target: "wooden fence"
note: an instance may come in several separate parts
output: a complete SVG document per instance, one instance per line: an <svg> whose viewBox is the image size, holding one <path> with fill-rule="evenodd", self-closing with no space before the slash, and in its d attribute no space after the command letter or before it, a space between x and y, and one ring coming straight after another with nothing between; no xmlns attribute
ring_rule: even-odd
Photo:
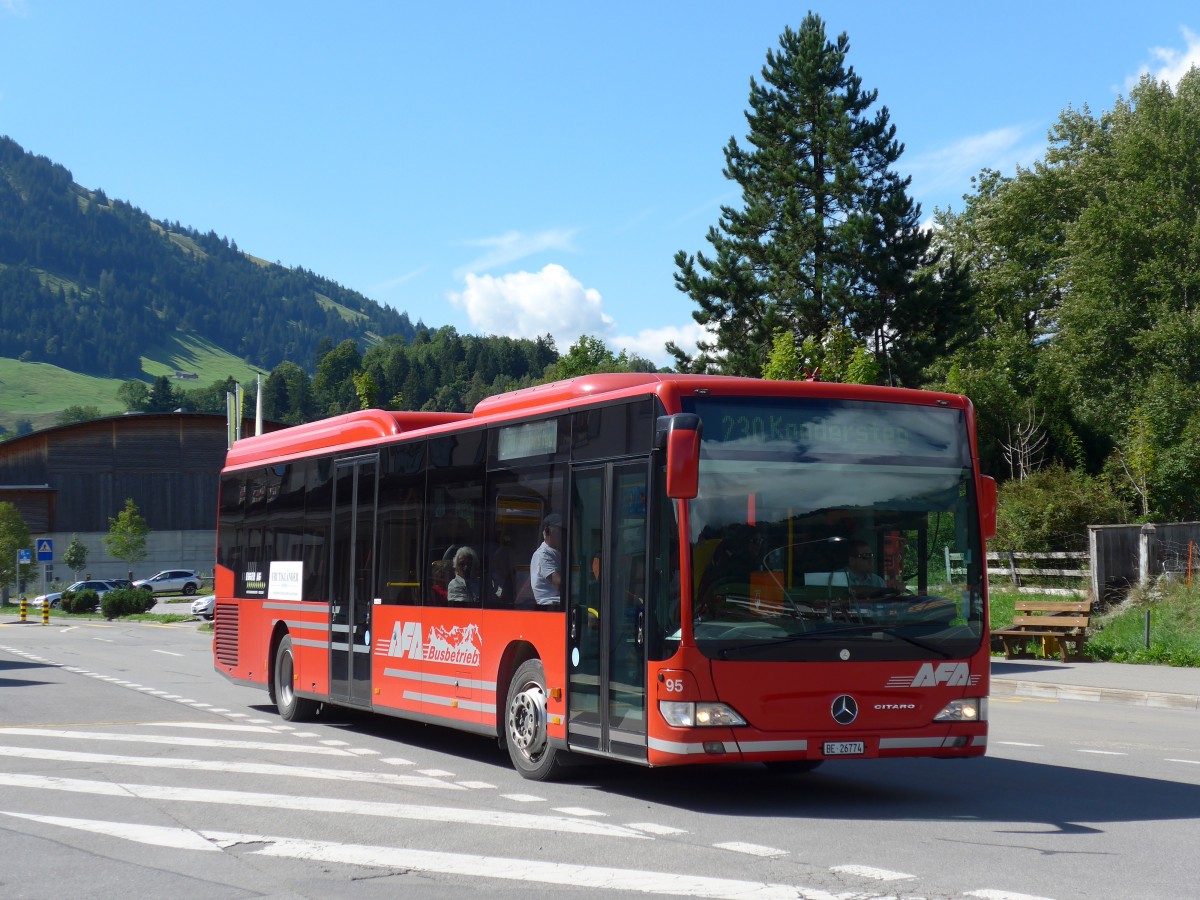
<svg viewBox="0 0 1200 900"><path fill-rule="evenodd" d="M1087 596L1090 582L1089 552L1072 552L1021 553L1007 552L991 552L987 554L989 585L1001 589L1010 589L1021 593L1068 596ZM947 580L951 581L954 574L965 574L961 561L961 554L952 554L946 547L945 558ZM1063 585L1064 580L1076 582L1076 585Z"/></svg>

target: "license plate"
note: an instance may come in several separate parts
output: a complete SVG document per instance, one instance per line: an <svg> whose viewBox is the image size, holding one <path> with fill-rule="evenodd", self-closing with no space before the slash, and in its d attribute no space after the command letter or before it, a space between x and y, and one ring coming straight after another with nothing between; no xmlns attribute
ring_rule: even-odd
<svg viewBox="0 0 1200 900"><path fill-rule="evenodd" d="M865 744L861 741L854 741L850 742L825 742L823 746L823 752L826 756L849 755L862 755L865 751Z"/></svg>

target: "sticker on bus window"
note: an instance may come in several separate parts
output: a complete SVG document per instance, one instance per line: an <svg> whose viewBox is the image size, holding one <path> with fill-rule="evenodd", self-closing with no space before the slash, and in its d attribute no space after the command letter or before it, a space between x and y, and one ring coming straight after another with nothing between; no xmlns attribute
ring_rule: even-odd
<svg viewBox="0 0 1200 900"><path fill-rule="evenodd" d="M302 600L303 561L272 561L269 566L268 587L267 598L273 600L298 601Z"/></svg>

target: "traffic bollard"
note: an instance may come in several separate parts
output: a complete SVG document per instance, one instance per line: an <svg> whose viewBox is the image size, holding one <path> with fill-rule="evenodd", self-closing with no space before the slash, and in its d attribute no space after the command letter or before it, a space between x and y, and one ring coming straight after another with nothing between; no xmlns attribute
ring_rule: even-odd
<svg viewBox="0 0 1200 900"><path fill-rule="evenodd" d="M23 592L20 596L20 601L19 605L20 609L20 622L24 624L27 618L27 601Z"/></svg>

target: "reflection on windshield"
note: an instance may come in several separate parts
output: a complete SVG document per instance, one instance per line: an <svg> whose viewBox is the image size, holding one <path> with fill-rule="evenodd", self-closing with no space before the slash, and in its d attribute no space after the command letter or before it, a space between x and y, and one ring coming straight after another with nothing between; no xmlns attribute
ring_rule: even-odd
<svg viewBox="0 0 1200 900"><path fill-rule="evenodd" d="M693 633L698 644L708 655L724 656L746 647L776 648L779 659L801 659L823 644L856 642L856 658L969 655L982 637L981 547L960 414L951 410L920 410L919 429L908 418L911 408L878 404L825 404L819 416L784 409L781 419L794 424L795 441L779 438L749 446L735 430L707 445L701 468L700 493L690 508L693 561ZM872 452L856 459L847 452L846 434L855 427ZM885 444L903 434L910 450L920 429L919 455L906 457ZM873 430L865 431L863 407L871 407ZM769 422L773 409L759 412Z"/></svg>

